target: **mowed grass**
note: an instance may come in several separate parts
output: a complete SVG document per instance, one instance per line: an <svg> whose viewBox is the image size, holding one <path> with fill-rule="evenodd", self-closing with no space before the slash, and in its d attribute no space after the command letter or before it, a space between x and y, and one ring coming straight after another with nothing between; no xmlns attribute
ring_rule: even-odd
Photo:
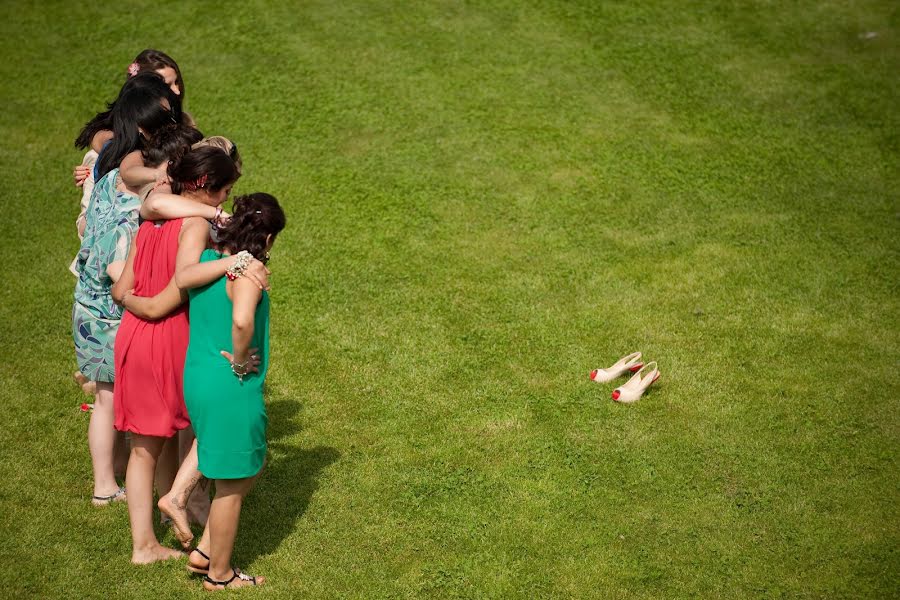
<svg viewBox="0 0 900 600"><path fill-rule="evenodd" d="M900 576L898 244L900 205L900 12L892 2L502 2L306 2L293 5L251 1L123 4L7 3L1 20L0 165L5 176L0 206L2 386L0 549L4 598L204 597L179 563L132 567L126 507L91 508L91 472L70 332L77 194L69 170L81 157L70 145L82 124L116 93L129 60L144 47L160 47L180 61L187 85L186 106L204 132L236 139L246 166L235 192L267 191L282 199L290 223L273 250L272 369L268 383L271 460L245 506L234 563L271 579L261 598L896 597ZM613 386L588 382L588 372L636 349L661 366L662 379L636 406L619 406L609 399Z"/></svg>

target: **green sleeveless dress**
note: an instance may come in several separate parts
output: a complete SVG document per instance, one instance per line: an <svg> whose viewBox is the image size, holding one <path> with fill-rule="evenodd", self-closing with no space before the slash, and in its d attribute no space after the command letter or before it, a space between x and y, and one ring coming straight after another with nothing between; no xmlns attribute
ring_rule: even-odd
<svg viewBox="0 0 900 600"><path fill-rule="evenodd" d="M253 476L262 468L266 453L266 438L267 416L263 400L263 387L269 360L269 297L264 291L255 313L255 325L251 348L258 348L261 361L258 372L245 376L242 383L233 373L227 360L220 355L221 349L232 353L232 304L226 292L226 278L222 277L209 285L189 291L190 340L184 366L184 394L186 407L198 442L199 469L208 479L235 479ZM208 249L201 254L200 263L222 258L221 253Z"/></svg>

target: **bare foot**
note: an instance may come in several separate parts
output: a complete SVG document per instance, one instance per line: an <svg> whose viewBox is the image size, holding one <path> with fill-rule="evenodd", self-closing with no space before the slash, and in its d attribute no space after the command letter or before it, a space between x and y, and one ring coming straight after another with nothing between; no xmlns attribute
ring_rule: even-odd
<svg viewBox="0 0 900 600"><path fill-rule="evenodd" d="M266 582L266 577L253 577L241 572L240 569L233 569L233 573L224 579L210 581L211 577L204 579L203 586L207 591L217 591L248 586L261 586Z"/></svg>
<svg viewBox="0 0 900 600"><path fill-rule="evenodd" d="M127 500L126 492L124 487L118 487L116 490L108 494L104 493L96 494L96 492L92 498L92 505L99 507L106 506L114 502L119 502Z"/></svg>
<svg viewBox="0 0 900 600"><path fill-rule="evenodd" d="M82 388L83 392L87 395L96 395L96 382L88 380L80 371L73 372L73 378L76 383Z"/></svg>
<svg viewBox="0 0 900 600"><path fill-rule="evenodd" d="M157 545L147 549L133 551L132 560L132 564L148 564L161 561L182 558L186 555L178 550Z"/></svg>
<svg viewBox="0 0 900 600"><path fill-rule="evenodd" d="M207 575L209 570L210 562L208 555L199 548L194 548L189 554L187 569L189 572L197 574Z"/></svg>
<svg viewBox="0 0 900 600"><path fill-rule="evenodd" d="M185 509L176 499L171 497L171 494L166 494L159 499L157 504L160 511L172 521L172 526L176 537L185 549L189 548L194 537L194 535L190 528L187 514Z"/></svg>

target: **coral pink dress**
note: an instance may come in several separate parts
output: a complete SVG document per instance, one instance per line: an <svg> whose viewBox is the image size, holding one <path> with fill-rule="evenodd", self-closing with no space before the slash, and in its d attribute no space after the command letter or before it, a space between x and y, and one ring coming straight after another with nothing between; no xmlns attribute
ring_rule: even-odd
<svg viewBox="0 0 900 600"><path fill-rule="evenodd" d="M183 395L183 372L189 337L189 327L187 305L183 305L162 319L153 322L142 319L126 311L120 324L115 344L115 376L114 399L115 429L150 436L170 437L190 425ZM174 274L179 235L183 220L177 219L159 223L145 222L139 228L136 239L136 252L133 265L134 275L134 294L138 296L154 296L165 288Z"/></svg>

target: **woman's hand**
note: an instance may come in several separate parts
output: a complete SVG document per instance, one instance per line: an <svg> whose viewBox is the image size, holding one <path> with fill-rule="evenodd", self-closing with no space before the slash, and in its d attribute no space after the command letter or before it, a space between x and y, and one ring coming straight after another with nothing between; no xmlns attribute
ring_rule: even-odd
<svg viewBox="0 0 900 600"><path fill-rule="evenodd" d="M242 275L253 281L259 289L268 291L270 289L268 280L270 273L269 269L260 261L257 259L253 258L248 266L243 271Z"/></svg>
<svg viewBox="0 0 900 600"><path fill-rule="evenodd" d="M260 357L258 354L258 348L249 348L249 355L245 363L238 362L238 365L246 364L242 374L254 373L259 373L258 367L261 361ZM235 368L235 357L227 351L223 350L219 353L229 362L233 369Z"/></svg>
<svg viewBox="0 0 900 600"><path fill-rule="evenodd" d="M90 174L91 169L87 166L83 165L76 165L73 172L74 182L76 187L82 187L85 181Z"/></svg>
<svg viewBox="0 0 900 600"><path fill-rule="evenodd" d="M166 163L163 163L164 166L157 169L156 172L155 184L154 189L155 189L165 184L169 184L170 182L167 171L165 167Z"/></svg>

